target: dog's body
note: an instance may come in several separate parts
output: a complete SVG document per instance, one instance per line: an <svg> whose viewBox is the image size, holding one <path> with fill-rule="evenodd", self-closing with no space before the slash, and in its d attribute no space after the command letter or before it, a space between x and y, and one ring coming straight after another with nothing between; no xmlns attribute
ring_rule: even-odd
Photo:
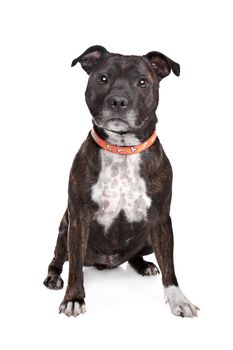
<svg viewBox="0 0 233 350"><path fill-rule="evenodd" d="M59 289L64 285L60 276L64 261L68 259L70 264L68 285L65 297L60 307L60 311L75 316L85 311L83 279L83 266L94 266L100 269L116 267L127 261L142 275L156 275L159 271L154 264L143 260L144 255L155 252L162 276L166 297L174 314L182 316L190 316L197 315L197 309L180 291L175 274L173 260L173 238L171 220L169 216L172 184L172 168L157 137L154 143L142 152L128 155L111 153L99 147L90 132L76 156L70 173L68 206L61 223L54 257L49 267L48 276L44 283L50 289ZM170 73L170 69L179 76L179 65L158 52L152 52L144 56L125 56L109 53L102 47L96 46L89 49L77 59L72 62L74 66L78 61L90 76L86 93L86 101L93 117L93 128L96 134L110 145L125 146L137 146L147 140L155 131L159 81Z"/></svg>

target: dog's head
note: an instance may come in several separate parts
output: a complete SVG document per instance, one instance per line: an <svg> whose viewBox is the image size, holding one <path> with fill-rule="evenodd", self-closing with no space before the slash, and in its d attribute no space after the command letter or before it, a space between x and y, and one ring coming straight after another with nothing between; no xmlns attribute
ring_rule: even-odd
<svg viewBox="0 0 233 350"><path fill-rule="evenodd" d="M79 62L84 70L89 74L89 78L85 96L88 107L93 117L93 122L98 126L116 132L124 132L131 131L145 127L155 114L159 99L158 94L159 84L162 79L170 74L171 69L175 75L179 76L180 72L180 65L161 53L154 50L143 56L127 56L118 54L110 53L102 46L92 46L72 62L72 67Z"/></svg>

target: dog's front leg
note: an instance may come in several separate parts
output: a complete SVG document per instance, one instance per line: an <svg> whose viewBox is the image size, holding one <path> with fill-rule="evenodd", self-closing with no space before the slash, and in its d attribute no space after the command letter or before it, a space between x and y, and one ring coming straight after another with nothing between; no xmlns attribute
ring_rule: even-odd
<svg viewBox="0 0 233 350"><path fill-rule="evenodd" d="M89 228L88 213L82 210L82 216L77 209L73 209L69 211L69 221L68 240L67 245L68 249L69 269L68 285L66 291L65 296L60 306L60 312L64 313L68 316L76 316L82 313L85 313L85 304L84 302L85 294L83 282L83 266L87 245L88 238L89 234Z"/></svg>
<svg viewBox="0 0 233 350"><path fill-rule="evenodd" d="M198 308L187 299L179 288L174 268L173 253L173 235L171 219L169 215L163 215L165 214L158 211L153 220L153 224L151 232L151 239L153 247L162 275L163 287L164 285L165 300L169 303L172 313L177 316L186 317L190 317L197 316L197 312Z"/></svg>

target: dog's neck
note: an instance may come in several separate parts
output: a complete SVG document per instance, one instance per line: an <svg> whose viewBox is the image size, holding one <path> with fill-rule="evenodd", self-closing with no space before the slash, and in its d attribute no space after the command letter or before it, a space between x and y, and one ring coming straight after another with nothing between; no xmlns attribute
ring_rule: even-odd
<svg viewBox="0 0 233 350"><path fill-rule="evenodd" d="M108 141L111 144L119 146L129 146L138 145L144 142L152 135L156 128L156 126L157 118L155 114L151 119L150 117L148 124L146 124L143 128L121 133L119 132L111 131L98 126L93 122L93 128L97 134L98 135L103 139Z"/></svg>

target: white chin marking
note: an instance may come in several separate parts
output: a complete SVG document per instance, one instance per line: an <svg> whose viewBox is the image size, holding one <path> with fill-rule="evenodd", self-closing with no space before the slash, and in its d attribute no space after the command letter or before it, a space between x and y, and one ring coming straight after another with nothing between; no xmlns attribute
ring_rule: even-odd
<svg viewBox="0 0 233 350"><path fill-rule="evenodd" d="M117 120L111 120L106 123L106 127L111 130L113 131L124 132L129 130L129 129L128 125L124 122L120 120L116 119Z"/></svg>
<svg viewBox="0 0 233 350"><path fill-rule="evenodd" d="M171 309L171 311L174 315L184 317L189 317L198 316L196 311L200 309L199 308L193 304L186 298L182 292L179 287L172 285L173 286L165 287L164 289L165 301L168 302Z"/></svg>

